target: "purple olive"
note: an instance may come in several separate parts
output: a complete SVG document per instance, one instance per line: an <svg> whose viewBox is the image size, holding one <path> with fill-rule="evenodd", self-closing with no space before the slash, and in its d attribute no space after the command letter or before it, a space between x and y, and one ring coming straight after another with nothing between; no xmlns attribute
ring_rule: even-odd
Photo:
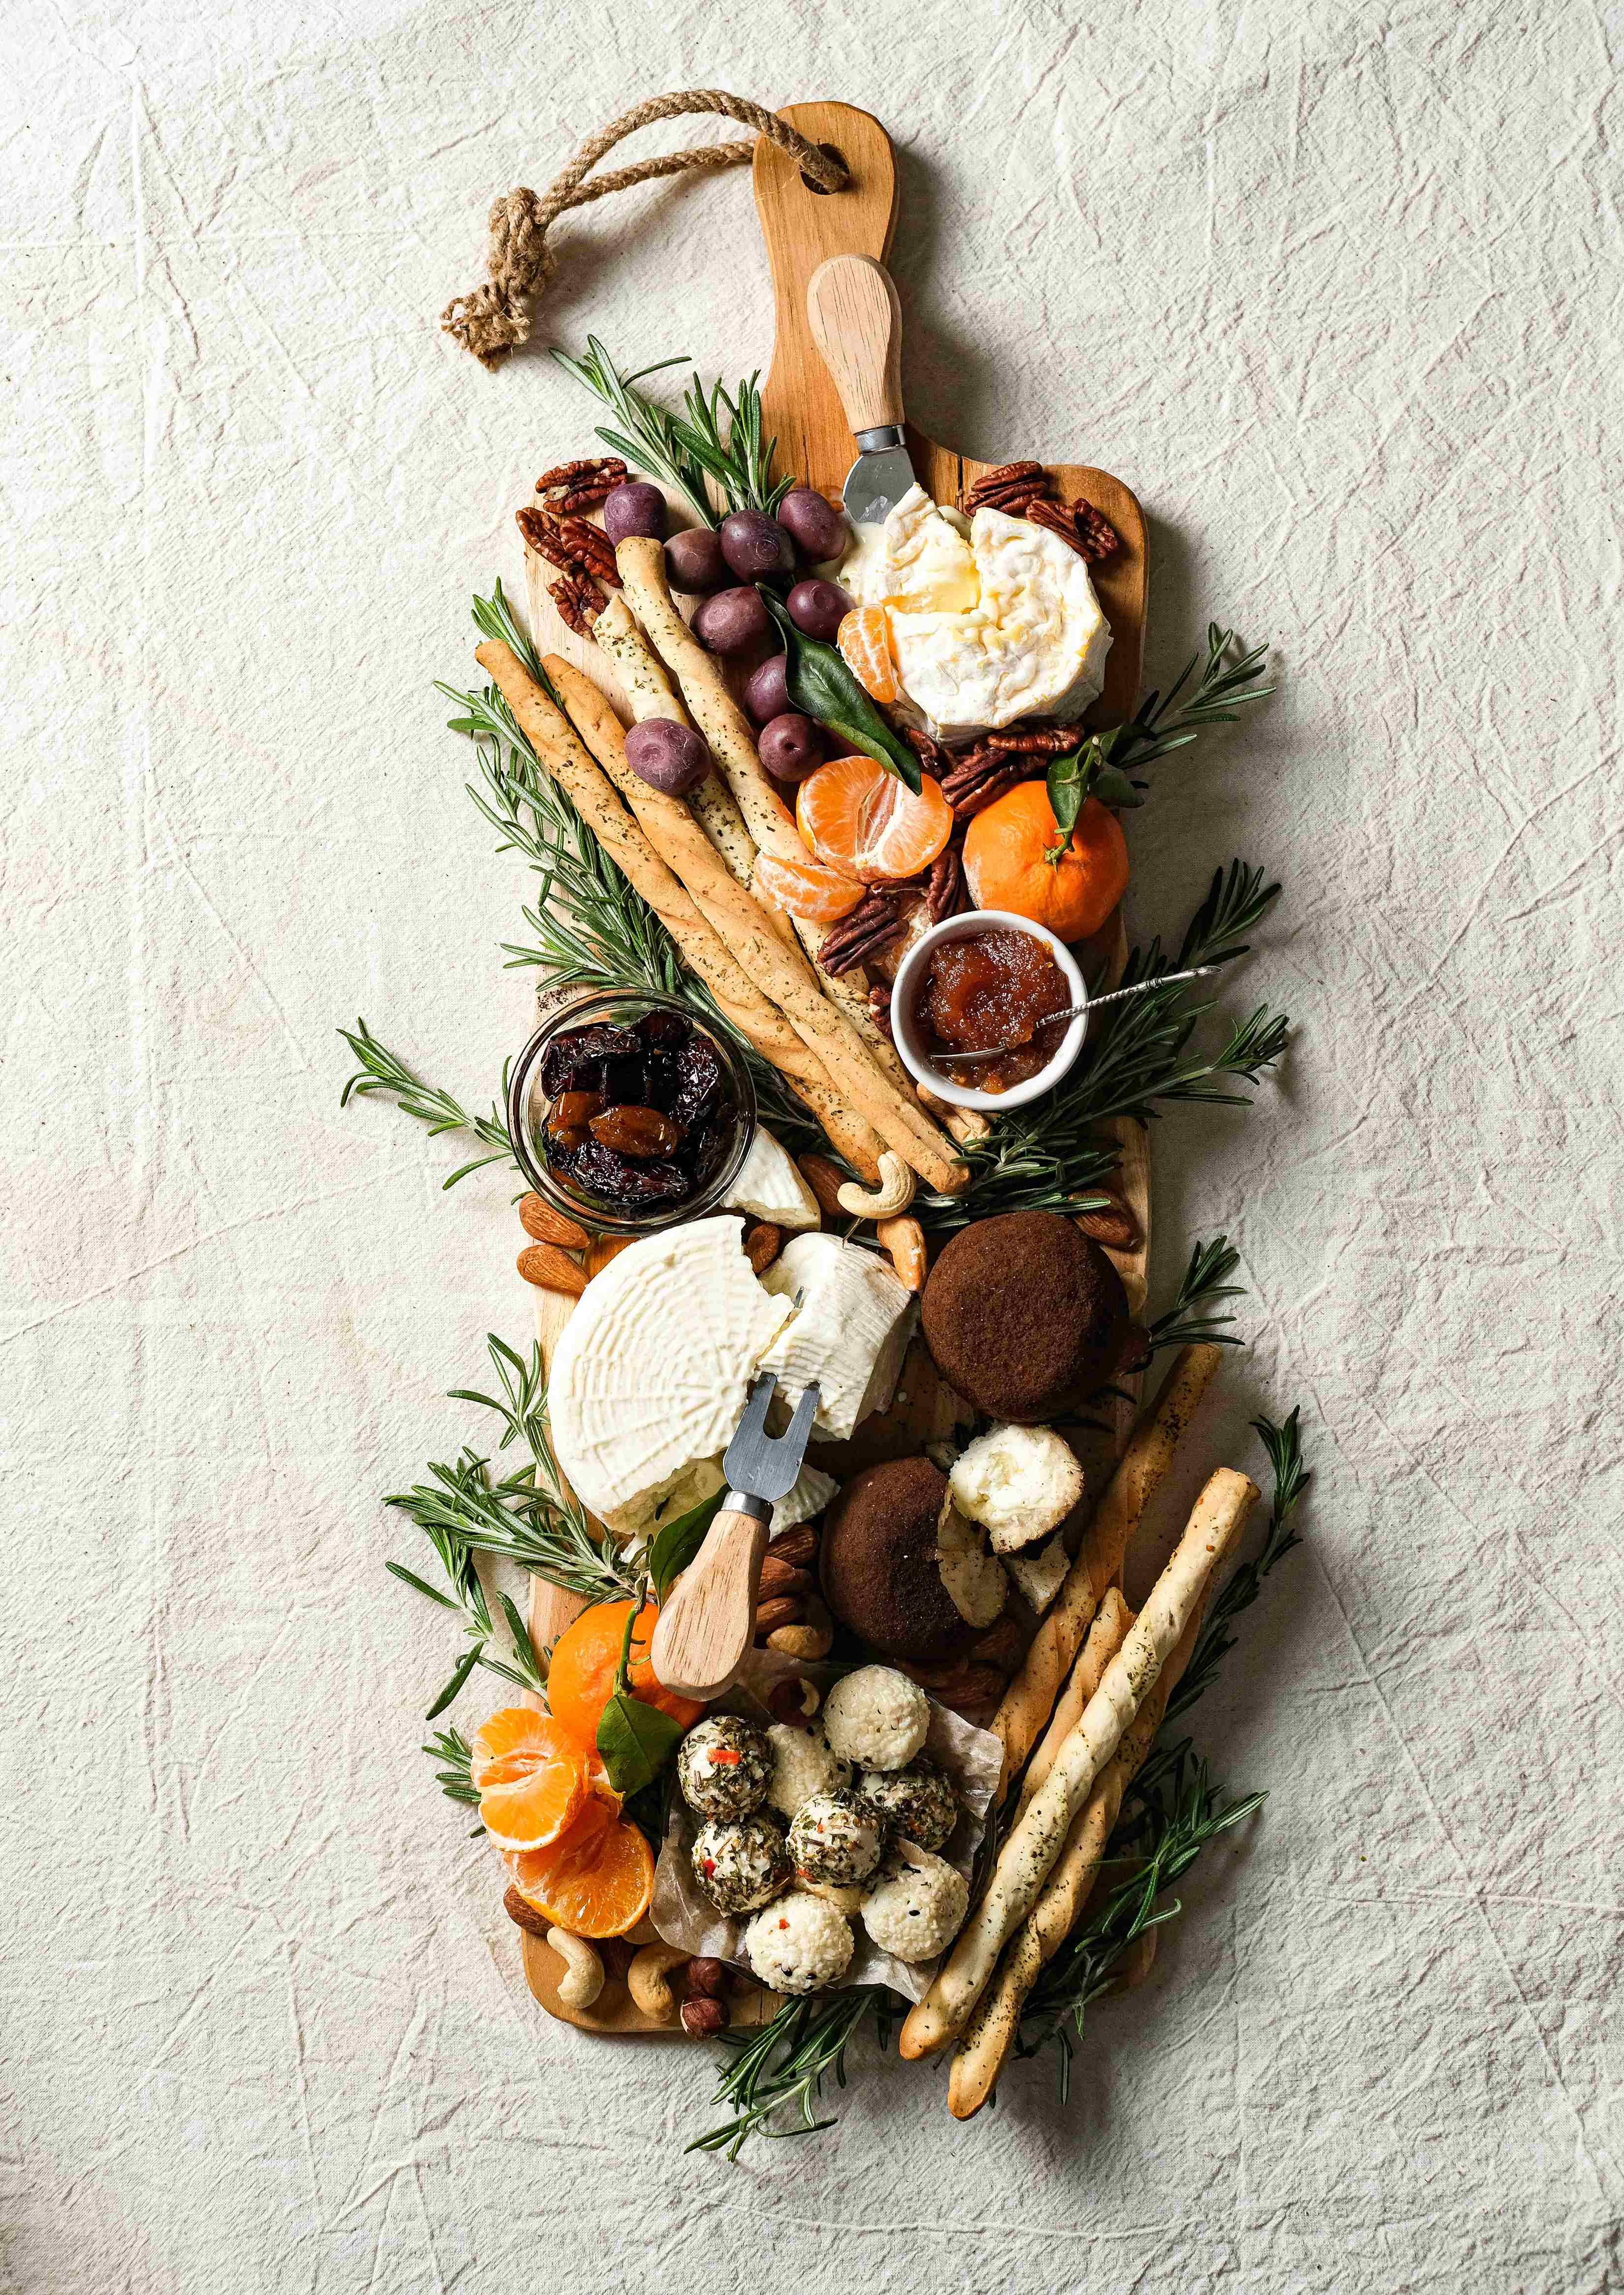
<svg viewBox="0 0 1624 2295"><path fill-rule="evenodd" d="M665 531L666 502L657 486L641 481L627 481L613 488L603 502L603 527L610 542L616 543L632 536L662 539Z"/></svg>
<svg viewBox="0 0 1624 2295"><path fill-rule="evenodd" d="M695 615L692 625L696 636L709 651L724 655L743 654L771 633L771 624L767 608L753 585L746 584L727 589L705 600Z"/></svg>
<svg viewBox="0 0 1624 2295"><path fill-rule="evenodd" d="M657 789L676 796L683 795L703 779L710 763L706 744L693 728L659 718L633 724L625 734L626 762L642 780Z"/></svg>
<svg viewBox="0 0 1624 2295"><path fill-rule="evenodd" d="M758 510L734 510L723 519L718 531L722 554L734 574L745 582L789 572L794 566L794 549L788 531L774 519Z"/></svg>
<svg viewBox="0 0 1624 2295"><path fill-rule="evenodd" d="M672 587L685 594L707 593L722 587L730 580L730 570L715 531L702 526L672 535L665 546L666 572Z"/></svg>
<svg viewBox="0 0 1624 2295"><path fill-rule="evenodd" d="M811 578L796 583L789 591L787 604L791 619L804 634L825 641L832 641L846 614L852 610L852 602L844 589L827 580Z"/></svg>
<svg viewBox="0 0 1624 2295"><path fill-rule="evenodd" d="M793 708L787 684L788 656L782 652L767 657L750 674L743 690L744 706L755 724L762 725Z"/></svg>
<svg viewBox="0 0 1624 2295"><path fill-rule="evenodd" d="M809 486L796 486L786 494L777 511L778 521L787 529L807 559L814 563L825 562L845 552L849 538L845 519L820 493Z"/></svg>
<svg viewBox="0 0 1624 2295"><path fill-rule="evenodd" d="M759 733L757 747L763 766L775 780L793 785L805 780L823 760L823 746L819 729L810 718L793 711L775 716Z"/></svg>

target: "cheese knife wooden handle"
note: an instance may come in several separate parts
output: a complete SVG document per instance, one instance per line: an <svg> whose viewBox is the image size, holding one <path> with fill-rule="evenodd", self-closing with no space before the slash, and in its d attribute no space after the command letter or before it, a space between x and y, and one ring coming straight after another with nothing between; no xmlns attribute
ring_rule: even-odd
<svg viewBox="0 0 1624 2295"><path fill-rule="evenodd" d="M770 1506L732 1491L729 1497L739 1503L726 1507L714 1517L698 1553L659 1612L649 1653L655 1677L663 1687L704 1701L720 1695L736 1678L753 1640L760 1574L767 1545Z"/></svg>
<svg viewBox="0 0 1624 2295"><path fill-rule="evenodd" d="M853 435L904 423L901 374L902 314L894 285L883 265L864 255L846 254L828 257L813 274L807 287L807 311L812 331L839 395Z"/></svg>

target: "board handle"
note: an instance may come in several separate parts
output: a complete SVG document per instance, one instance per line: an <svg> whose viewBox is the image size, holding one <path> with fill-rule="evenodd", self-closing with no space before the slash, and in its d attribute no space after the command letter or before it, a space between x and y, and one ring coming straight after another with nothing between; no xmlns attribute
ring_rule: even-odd
<svg viewBox="0 0 1624 2295"><path fill-rule="evenodd" d="M869 257L853 254L828 258L813 274L807 289L807 310L812 335L839 395L852 431L858 435L887 426L901 429L904 420L901 377L902 312L894 284L882 265Z"/></svg>
<svg viewBox="0 0 1624 2295"><path fill-rule="evenodd" d="M714 1520L698 1551L659 1613L650 1644L649 1658L657 1679L664 1687L706 1701L727 1688L737 1676L753 1638L761 1569L768 1541L768 1516L725 1506Z"/></svg>

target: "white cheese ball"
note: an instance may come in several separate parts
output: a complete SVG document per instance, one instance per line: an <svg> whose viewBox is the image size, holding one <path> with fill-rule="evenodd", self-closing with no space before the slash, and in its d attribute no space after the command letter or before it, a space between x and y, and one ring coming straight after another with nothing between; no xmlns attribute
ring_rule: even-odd
<svg viewBox="0 0 1624 2295"><path fill-rule="evenodd" d="M701 1720L684 1736L677 1754L678 1784L686 1801L704 1817L739 1817L755 1809L767 1795L771 1758L763 1733L748 1719L724 1712Z"/></svg>
<svg viewBox="0 0 1624 2295"><path fill-rule="evenodd" d="M872 1873L879 1860L882 1843L881 1831L870 1814L847 1792L817 1793L802 1806L790 1827L788 1844L800 1880L842 1887L860 1882Z"/></svg>
<svg viewBox="0 0 1624 2295"><path fill-rule="evenodd" d="M779 1723L766 1732L772 1766L766 1795L767 1802L787 1819L794 1818L804 1803L815 1794L838 1789L850 1782L851 1766L838 1759L828 1745L820 1727L806 1729Z"/></svg>
<svg viewBox="0 0 1624 2295"><path fill-rule="evenodd" d="M828 1741L837 1756L862 1768L889 1769L903 1767L922 1750L929 1728L929 1704L923 1689L893 1668L873 1665L861 1668L836 1682L828 1694L822 1719Z"/></svg>
<svg viewBox="0 0 1624 2295"><path fill-rule="evenodd" d="M850 1963L854 1941L850 1922L836 1907L804 1890L793 1889L749 1921L744 1934L744 1948L754 1973L771 1989L791 1994L811 1992L838 1981Z"/></svg>
<svg viewBox="0 0 1624 2295"><path fill-rule="evenodd" d="M909 1857L888 1860L878 1880L864 1899L861 1918L871 1940L882 1949L910 1964L932 1959L943 1951L959 1932L969 1907L968 1883L954 1866L940 1858L915 1849Z"/></svg>
<svg viewBox="0 0 1624 2295"><path fill-rule="evenodd" d="M1065 1438L1050 1427L1008 1425L996 1428L971 1442L957 1460L948 1478L953 1502L962 1513L986 1528L994 1552L1006 1553L1026 1548L1052 1532L1084 1494L1084 1476Z"/></svg>

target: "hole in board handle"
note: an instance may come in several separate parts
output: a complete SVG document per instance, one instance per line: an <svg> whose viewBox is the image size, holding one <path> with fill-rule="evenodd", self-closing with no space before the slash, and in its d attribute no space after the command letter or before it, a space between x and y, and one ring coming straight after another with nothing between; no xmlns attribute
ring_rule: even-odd
<svg viewBox="0 0 1624 2295"><path fill-rule="evenodd" d="M853 179L850 167L844 152L833 143L820 143L817 148L826 157L836 162L845 170L847 180L842 189L852 189ZM818 196L834 196L827 188L813 182L804 169L799 171L802 183L808 191Z"/></svg>

